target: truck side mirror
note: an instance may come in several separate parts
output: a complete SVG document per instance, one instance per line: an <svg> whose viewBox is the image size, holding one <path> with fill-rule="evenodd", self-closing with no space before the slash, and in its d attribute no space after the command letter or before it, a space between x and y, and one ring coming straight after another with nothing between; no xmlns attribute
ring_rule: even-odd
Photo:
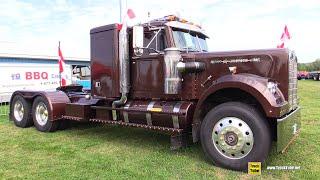
<svg viewBox="0 0 320 180"><path fill-rule="evenodd" d="M144 47L143 48L144 43L143 45L144 35L144 30L143 26L133 26L133 44L134 54L137 56L141 56L143 53L143 49Z"/></svg>

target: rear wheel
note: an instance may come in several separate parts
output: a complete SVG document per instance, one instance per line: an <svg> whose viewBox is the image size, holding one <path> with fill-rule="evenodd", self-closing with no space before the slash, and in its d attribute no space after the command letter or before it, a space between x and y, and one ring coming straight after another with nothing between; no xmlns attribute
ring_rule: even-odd
<svg viewBox="0 0 320 180"><path fill-rule="evenodd" d="M18 95L15 95L12 100L10 106L10 111L11 117L14 122L14 123L16 126L24 128L32 126L33 124L31 113L31 103L25 100L22 96Z"/></svg>
<svg viewBox="0 0 320 180"><path fill-rule="evenodd" d="M261 114L254 108L246 104L238 102L229 102L217 106L207 113L201 125L201 130L200 134L201 138L201 142L205 155L217 165L226 168L236 170L247 170L248 162L264 162L269 152L271 145L271 135L268 124Z"/></svg>
<svg viewBox="0 0 320 180"><path fill-rule="evenodd" d="M59 122L55 121L51 121L50 116L52 112L51 111L49 104L47 100L41 96L38 96L34 101L33 103L32 110L33 121L35 126L37 130L44 132L51 132L56 131L59 124Z"/></svg>

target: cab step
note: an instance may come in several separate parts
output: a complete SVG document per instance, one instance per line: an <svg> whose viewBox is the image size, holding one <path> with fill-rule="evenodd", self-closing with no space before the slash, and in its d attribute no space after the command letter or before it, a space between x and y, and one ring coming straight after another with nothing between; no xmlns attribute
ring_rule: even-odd
<svg viewBox="0 0 320 180"><path fill-rule="evenodd" d="M155 126L147 125L143 124L129 123L123 121L117 120L119 121L109 120L95 119L91 119L88 121L95 122L109 124L117 124L117 125L133 127L142 128L152 130L154 130L166 132L172 135L179 134L183 132L183 129L170 128L166 127Z"/></svg>

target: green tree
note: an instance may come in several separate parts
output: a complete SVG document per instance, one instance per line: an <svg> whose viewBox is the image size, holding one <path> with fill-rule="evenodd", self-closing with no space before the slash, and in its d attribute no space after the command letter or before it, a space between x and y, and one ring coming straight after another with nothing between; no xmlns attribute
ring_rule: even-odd
<svg viewBox="0 0 320 180"><path fill-rule="evenodd" d="M319 58L317 59L313 62L309 63L298 63L298 71L320 71L320 60Z"/></svg>

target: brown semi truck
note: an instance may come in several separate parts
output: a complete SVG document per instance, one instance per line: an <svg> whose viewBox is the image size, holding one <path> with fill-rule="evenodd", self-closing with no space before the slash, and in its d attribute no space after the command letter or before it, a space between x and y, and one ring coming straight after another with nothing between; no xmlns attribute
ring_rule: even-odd
<svg viewBox="0 0 320 180"><path fill-rule="evenodd" d="M297 88L297 57L293 52L287 49L273 49L219 52L208 52L206 41L208 37L202 28L176 16L168 16L132 27L123 26L119 31L117 23L95 28L90 31L91 45L91 93L83 92L81 86L73 85L60 87L53 91L17 91L12 94L10 105L10 119L14 121L16 126L24 128L34 125L41 132L52 132L64 126L68 121L89 122L94 122L142 128L149 130L160 131L171 135L171 148L176 149L185 145L189 137L195 142L200 141L205 154L215 165L236 170L246 170L248 162L262 162L266 159L270 149L272 141L276 142L278 150L283 152L298 133L300 128L300 109L298 105Z"/></svg>

